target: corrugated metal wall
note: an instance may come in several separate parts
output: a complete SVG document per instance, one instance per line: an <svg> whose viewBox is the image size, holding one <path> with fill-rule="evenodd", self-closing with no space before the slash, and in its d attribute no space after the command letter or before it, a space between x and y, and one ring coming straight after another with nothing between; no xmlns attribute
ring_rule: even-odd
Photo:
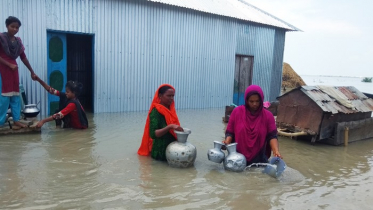
<svg viewBox="0 0 373 210"><path fill-rule="evenodd" d="M19 35L23 39L28 57L37 74L46 80L47 65L46 44L46 36L47 30L88 33L94 35L94 112L117 112L147 110L157 87L163 83L171 83L176 89L175 99L177 108L192 108L223 107L232 103L233 97L233 81L235 65L235 54L241 54L254 56L254 65L253 82L262 86L266 96L266 100L275 98L279 94L282 70L283 45L286 31L270 27L266 27L237 20L152 2L131 0L112 0L108 1L96 0L63 0L59 1L47 0L30 1L26 0L6 0L3 5L8 5L12 10L2 6L0 10L3 21L9 14L19 17L23 23ZM26 86L28 97L33 103L43 98L46 99L46 93L37 83L32 83L26 69L20 68L21 79ZM42 105L46 107L47 101L42 99ZM13 9L21 5L20 9Z"/></svg>
<svg viewBox="0 0 373 210"><path fill-rule="evenodd" d="M97 7L97 19L102 22L103 27L97 29L96 38L96 48L97 90L96 111L102 112L147 110L156 89L161 83L171 83L176 89L176 107L181 108L191 108L222 107L232 101L235 51L234 37L235 25L229 20L169 6L155 3L131 1L117 5L113 0L111 5L105 2ZM111 32L111 28L117 28L120 30ZM110 21L112 25L107 24Z"/></svg>
<svg viewBox="0 0 373 210"><path fill-rule="evenodd" d="M254 56L253 77L253 84L260 85L264 92L265 100L272 101L276 100L276 98L280 93L281 89L282 71L283 56L285 39L285 30L276 29L256 24L250 24L240 21L237 24L237 39L236 44L237 48L236 53L238 54Z"/></svg>
<svg viewBox="0 0 373 210"><path fill-rule="evenodd" d="M269 96L268 100L270 101L274 101L278 99L275 99L280 95L282 82L283 59L284 54L285 40L285 32L280 30L276 30L274 41L273 57L272 72L271 84L272 84L269 91L268 90Z"/></svg>

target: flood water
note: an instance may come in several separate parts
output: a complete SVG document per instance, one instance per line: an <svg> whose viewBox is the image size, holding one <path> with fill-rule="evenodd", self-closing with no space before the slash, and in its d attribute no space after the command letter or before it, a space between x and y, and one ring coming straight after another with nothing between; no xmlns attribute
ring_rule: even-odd
<svg viewBox="0 0 373 210"><path fill-rule="evenodd" d="M202 109L198 110L178 110L181 125L192 130L188 141L197 147L197 158L193 167L185 169L168 167L167 163L153 160L149 157L138 156L136 152L140 144L147 112L89 114L90 128L86 130L71 130L55 129L53 122L45 125L40 134L0 136L0 209L214 209L372 209L373 203L373 139L351 143L348 147L319 144L311 145L309 142L280 137L280 151L288 167L280 178L276 179L261 173L261 169L252 169L239 173L225 171L222 164L210 162L207 158L207 150L213 148L213 140L223 140L225 125L222 121L224 109Z"/></svg>
<svg viewBox="0 0 373 210"><path fill-rule="evenodd" d="M373 83L371 82L362 82L363 78L366 78L364 77L358 77L338 76L334 76L314 75L300 75L301 77L308 86L326 85L329 86L353 86L361 92L373 94Z"/></svg>

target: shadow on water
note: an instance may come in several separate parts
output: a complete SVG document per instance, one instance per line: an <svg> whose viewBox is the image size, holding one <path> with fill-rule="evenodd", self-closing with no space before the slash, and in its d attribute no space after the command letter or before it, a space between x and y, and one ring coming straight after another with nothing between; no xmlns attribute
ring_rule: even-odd
<svg viewBox="0 0 373 210"><path fill-rule="evenodd" d="M226 124L222 123L223 109L206 109L204 110L179 110L178 114L182 126L193 130L187 140L197 147L197 156L194 166L186 169L171 168L166 162L153 161L150 157L138 156L137 150L141 142L147 112L89 114L90 129L85 130L55 129L53 123L44 126L40 135L13 135L1 137L0 142L0 207L8 209L103 209L107 208L126 209L277 209L327 209L346 208L368 209L373 203L368 196L373 185L372 158L373 140L362 141L351 144L347 147L339 147L320 144L312 145L307 142L280 137L280 150L287 165L286 169L280 177L274 178L262 173L262 168L252 168L241 173L237 173L225 171L223 165L212 162L207 159L207 150L213 148L213 140L222 141Z"/></svg>

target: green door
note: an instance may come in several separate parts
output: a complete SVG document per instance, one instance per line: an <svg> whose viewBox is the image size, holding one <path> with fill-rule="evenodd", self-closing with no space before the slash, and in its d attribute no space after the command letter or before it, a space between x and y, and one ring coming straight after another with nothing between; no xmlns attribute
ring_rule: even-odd
<svg viewBox="0 0 373 210"><path fill-rule="evenodd" d="M67 81L67 69L66 71L67 65L66 38L66 34L58 33L48 32L47 37L48 41L47 45L48 61L48 84L52 87L59 91L65 92L65 84ZM50 115L55 113L58 108L59 101L59 97L48 93L48 112Z"/></svg>

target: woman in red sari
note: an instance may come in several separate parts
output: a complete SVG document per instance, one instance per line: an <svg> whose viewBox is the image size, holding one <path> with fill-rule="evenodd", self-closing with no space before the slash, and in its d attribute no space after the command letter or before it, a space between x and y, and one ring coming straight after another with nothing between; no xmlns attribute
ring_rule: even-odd
<svg viewBox="0 0 373 210"><path fill-rule="evenodd" d="M8 31L0 34L0 85L1 83L0 92L1 92L0 99L0 127L4 124L8 108L11 108L14 125L21 127L25 127L27 126L19 122L20 117L21 103L19 95L19 79L18 66L16 60L19 56L26 67L27 67L31 74L31 78L35 81L35 74L25 54L25 49L20 38L15 36L18 32L21 25L21 23L19 19L15 17L9 16L5 22Z"/></svg>
<svg viewBox="0 0 373 210"><path fill-rule="evenodd" d="M176 135L173 130L182 131L184 130L181 127L176 113L174 100L175 90L172 86L167 84L164 84L159 87L155 93L153 100L148 113L141 145L138 150L138 154L141 155L146 156L150 154L153 159L159 160L166 161L166 157L165 152L168 145L172 142L176 140Z"/></svg>
<svg viewBox="0 0 373 210"><path fill-rule="evenodd" d="M272 151L274 157L281 157L278 144L277 135L277 130L274 117L271 112L263 108L263 103L264 95L262 89L256 85L250 85L245 92L245 105L237 106L232 112L226 130L226 137L223 143L228 144L235 142L237 143L237 151L245 156L247 161L247 165L254 163L267 163Z"/></svg>

